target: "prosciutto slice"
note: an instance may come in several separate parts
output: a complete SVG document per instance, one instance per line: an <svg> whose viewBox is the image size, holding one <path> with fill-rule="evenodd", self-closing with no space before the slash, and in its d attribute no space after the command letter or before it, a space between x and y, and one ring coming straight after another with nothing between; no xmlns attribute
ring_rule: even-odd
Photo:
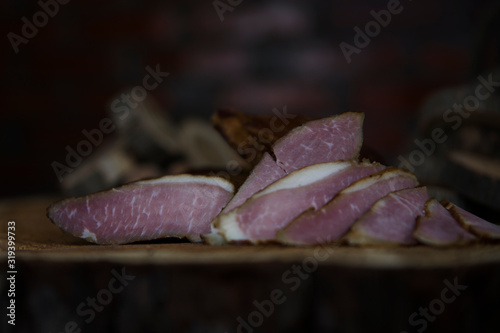
<svg viewBox="0 0 500 333"><path fill-rule="evenodd" d="M286 175L294 171L310 165L341 160L353 160L358 158L363 139L362 132L364 113L346 112L342 114L307 122L301 126L297 127L281 138L271 147L271 154L265 154L261 160L254 168L251 174L240 188L234 197L222 213L224 215L240 206L256 193ZM210 234L202 235L209 244L220 245L224 243L217 227L212 222Z"/></svg>
<svg viewBox="0 0 500 333"><path fill-rule="evenodd" d="M270 184L286 175L285 171L278 166L274 160L268 153L264 153L263 157L260 163L253 169L251 173L235 195L224 209L222 213L227 212L241 205L249 198L256 193Z"/></svg>
<svg viewBox="0 0 500 333"><path fill-rule="evenodd" d="M276 162L288 173L312 164L326 162L341 160L350 160L357 159L361 148L363 139L362 132L364 117L364 113L352 112L346 112L341 114L308 122L301 126L294 129L275 143L272 148L273 152L276 157Z"/></svg>
<svg viewBox="0 0 500 333"><path fill-rule="evenodd" d="M476 237L461 227L451 214L434 198L427 201L425 208L425 216L421 216L417 218L417 227L414 233L414 235L418 241L426 245L441 246L457 245L469 243L477 239Z"/></svg>
<svg viewBox="0 0 500 333"><path fill-rule="evenodd" d="M278 231L277 236L278 241L286 244L303 245L323 243L338 241L348 230L353 223L362 215L378 200L389 193L395 191L402 189L416 187L418 183L414 175L408 171L395 168L389 168L359 180L343 190L321 209L316 211L308 210L294 220L282 230Z"/></svg>
<svg viewBox="0 0 500 333"><path fill-rule="evenodd" d="M500 239L500 225L493 224L457 206L450 202L443 200L442 202L443 206L447 209L461 226L470 232L482 238L489 239Z"/></svg>
<svg viewBox="0 0 500 333"><path fill-rule="evenodd" d="M272 152L276 158L266 153L253 170L251 174L240 188L233 199L224 210L224 214L239 206L254 194L271 184L275 181L294 171L303 167L319 163L341 160L352 160L357 158L362 144L362 129L364 117L364 113L347 112L342 114L316 120L310 121L294 129L275 143L271 148Z"/></svg>
<svg viewBox="0 0 500 333"><path fill-rule="evenodd" d="M385 245L412 245L418 243L413 234L416 224L416 218L424 214L425 212L424 206L429 197L425 187L416 187L418 188L405 189L391 193L379 200L362 216L354 224L348 234L344 237L349 244L362 245L384 244Z"/></svg>
<svg viewBox="0 0 500 333"><path fill-rule="evenodd" d="M151 180L136 182L106 191L96 193L83 197L66 199L49 206L47 216L61 229L73 235L98 244L120 244L169 237L186 237L192 241L200 241L200 235L210 231L210 221L217 216L233 195L233 185L223 178L185 175L174 175Z"/></svg>
<svg viewBox="0 0 500 333"><path fill-rule="evenodd" d="M318 209L334 197L337 193L357 180L384 169L382 165L368 162L360 163L352 161L315 164L293 172L277 181L253 196L241 206L228 213L218 217L214 224L227 241L248 241L256 243L274 240L276 232L296 217L309 208Z"/></svg>

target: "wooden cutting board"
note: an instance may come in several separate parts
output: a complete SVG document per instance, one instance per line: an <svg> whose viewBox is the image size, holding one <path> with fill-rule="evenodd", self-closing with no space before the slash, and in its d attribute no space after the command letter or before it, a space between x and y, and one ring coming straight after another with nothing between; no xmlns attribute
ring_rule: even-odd
<svg viewBox="0 0 500 333"><path fill-rule="evenodd" d="M314 259L321 265L340 265L353 267L402 269L407 268L428 268L468 266L500 263L500 244L478 244L467 246L444 248L436 248L425 246L403 247L353 247L336 245L316 247L289 247L277 245L211 246L203 244L181 243L169 240L120 245L95 245L65 233L52 224L45 214L46 206L60 198L52 197L26 197L24 198L3 199L0 203L0 246L2 255L7 256L7 221L15 221L16 258L29 261L36 260L72 262L92 262L103 261L117 263L140 264L215 264L293 262Z"/></svg>

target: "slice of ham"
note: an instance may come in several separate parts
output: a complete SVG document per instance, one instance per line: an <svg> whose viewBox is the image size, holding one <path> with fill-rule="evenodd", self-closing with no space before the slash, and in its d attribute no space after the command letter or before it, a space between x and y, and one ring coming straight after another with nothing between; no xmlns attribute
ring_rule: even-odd
<svg viewBox="0 0 500 333"><path fill-rule="evenodd" d="M120 244L169 237L185 237L192 241L200 241L200 235L210 231L210 221L217 216L233 195L233 185L223 178L185 175L174 175L151 180L136 182L106 191L96 193L83 197L66 199L49 206L47 216L61 229L73 235L98 244Z"/></svg>
<svg viewBox="0 0 500 333"><path fill-rule="evenodd" d="M349 244L362 245L412 245L418 243L413 234L416 224L416 218L421 215L425 214L425 204L429 198L426 187L417 187L393 192L379 200L362 216L356 221L349 232L344 238Z"/></svg>
<svg viewBox="0 0 500 333"><path fill-rule="evenodd" d="M286 175L285 171L278 166L274 160L268 153L264 153L261 160L252 170L247 179L240 187L234 196L223 210L220 215L224 215L234 209L240 206L253 195ZM227 244L227 242L212 221L210 225L210 232L202 235L201 237L206 244L215 245L222 245Z"/></svg>
<svg viewBox="0 0 500 333"><path fill-rule="evenodd" d="M415 238L420 242L427 245L438 246L444 246L466 244L476 240L476 237L461 227L448 210L441 205L435 198L428 200L425 206L425 216L421 216L417 218L417 227L414 233Z"/></svg>
<svg viewBox="0 0 500 333"><path fill-rule="evenodd" d="M337 193L357 180L382 170L383 166L377 163L346 161L315 164L293 172L277 181L253 196L241 206L226 214L221 215L215 220L214 224L227 241L249 241L253 243L259 243L274 240L276 232L296 217L309 208L318 209L334 197Z"/></svg>
<svg viewBox="0 0 500 333"><path fill-rule="evenodd" d="M285 244L302 245L307 245L332 242L337 241L346 233L353 223L369 209L375 202L389 193L397 190L414 187L418 185L417 180L413 174L405 170L394 168L389 168L359 180L350 186L343 190L328 203L319 210L315 211L310 210L305 212L293 221L283 229L277 232L277 240Z"/></svg>
<svg viewBox="0 0 500 333"><path fill-rule="evenodd" d="M252 171L244 183L222 212L223 213L227 212L241 205L249 198L256 193L270 184L286 175L285 171L279 167L271 156L267 153L265 153L261 161Z"/></svg>
<svg viewBox="0 0 500 333"><path fill-rule="evenodd" d="M487 239L500 239L500 225L493 224L457 206L450 202L443 200L442 202L443 206L447 209L461 226L470 232L482 238Z"/></svg>
<svg viewBox="0 0 500 333"><path fill-rule="evenodd" d="M278 164L288 173L312 164L342 160L352 160L357 159L361 148L363 139L362 132L364 117L364 113L352 112L346 112L341 114L308 122L294 129L275 143L272 148Z"/></svg>
<svg viewBox="0 0 500 333"><path fill-rule="evenodd" d="M224 213L238 207L254 194L271 184L275 181L296 170L306 166L326 162L331 162L341 160L353 160L357 158L362 144L362 128L364 117L363 113L347 112L342 114L307 122L291 131L272 146L272 152L277 159L272 158L270 154L266 153L240 188L234 197L225 209Z"/></svg>
<svg viewBox="0 0 500 333"><path fill-rule="evenodd" d="M253 169L252 176L247 179L240 188L233 199L224 210L223 215L228 213L241 205L253 195L284 176L303 167L319 163L343 160L350 161L358 158L363 139L362 128L365 114L354 112L346 112L341 114L307 122L291 131L274 143L270 150L276 159L272 158L270 154L265 154L259 163ZM208 243L214 245L220 245L225 242L212 222L211 233L202 236Z"/></svg>

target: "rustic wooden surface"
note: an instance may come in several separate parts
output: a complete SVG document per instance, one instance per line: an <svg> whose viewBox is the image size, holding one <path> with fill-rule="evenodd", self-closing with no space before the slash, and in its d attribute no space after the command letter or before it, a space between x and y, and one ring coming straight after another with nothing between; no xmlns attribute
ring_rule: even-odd
<svg viewBox="0 0 500 333"><path fill-rule="evenodd" d="M500 244L438 249L423 246L403 248L363 248L330 246L326 248L267 246L228 246L214 247L202 244L155 242L114 246L94 245L62 232L45 217L45 209L56 197L32 197L0 201L1 231L0 278L6 270L6 227L9 220L16 221L16 266L19 270L16 281L16 296L18 319L15 327L0 321L0 332L61 332L72 321L83 332L102 333L171 332L192 333L253 332L291 333L300 332L416 332L424 326L416 326L408 319L411 315L440 296L446 286L443 281L455 281L466 288L452 304L447 304L444 312L427 323L426 332L498 332L498 313L500 303ZM114 294L111 302L95 313L94 321L76 310L91 297L98 297L113 279L113 272L123 272L134 277L120 293ZM273 290L281 291L286 299L282 305L275 304L270 314L264 317L256 305L269 300ZM264 318L254 326L242 330L241 321L256 320L257 316ZM323 256L330 250L326 260L314 264L314 253L319 250ZM7 295L7 284L0 282L0 294ZM6 298L2 297L0 305L6 307Z"/></svg>
<svg viewBox="0 0 500 333"><path fill-rule="evenodd" d="M327 259L318 263L322 265L341 265L364 268L435 268L458 267L500 263L500 244L477 244L469 246L445 248L434 248L425 246L405 247L362 247L364 248L331 245L319 250L313 247L286 247L277 245L243 246L212 246L197 244L162 241L124 245L96 245L62 232L45 215L45 209L52 202L58 199L53 197L27 197L0 201L1 240L0 245L5 256L7 221L16 221L16 257L25 260L38 260L72 262L90 262L105 261L113 263L134 264L240 264L248 263L298 262L310 257L314 257L315 250L328 254Z"/></svg>

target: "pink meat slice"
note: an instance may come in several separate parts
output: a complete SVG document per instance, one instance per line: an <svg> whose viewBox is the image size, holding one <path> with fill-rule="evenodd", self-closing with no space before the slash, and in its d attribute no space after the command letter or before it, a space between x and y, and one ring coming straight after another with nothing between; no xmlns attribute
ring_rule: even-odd
<svg viewBox="0 0 500 333"><path fill-rule="evenodd" d="M73 235L98 244L120 244L144 240L149 240L167 237L186 237L193 241L200 241L200 235L210 231L210 222L222 209L233 195L233 185L223 178L185 175L177 175L133 183L106 191L96 193L83 197L66 199L49 206L47 216L61 229Z"/></svg>
<svg viewBox="0 0 500 333"><path fill-rule="evenodd" d="M395 168L389 168L359 180L350 186L343 190L328 203L319 210L315 211L310 210L303 213L283 229L277 232L277 240L286 244L302 245L306 245L338 241L348 230L355 221L361 216L378 200L391 192L407 188L416 187L418 183L414 175L408 171Z"/></svg>
<svg viewBox="0 0 500 333"><path fill-rule="evenodd" d="M224 214L241 205L251 196L277 180L294 171L309 165L340 160L352 160L358 158L363 139L362 132L364 113L346 112L342 114L307 122L301 126L294 129L275 143L272 148L276 161L266 152L261 160L254 168L251 174L240 188L232 200L224 210Z"/></svg>
<svg viewBox="0 0 500 333"><path fill-rule="evenodd" d="M272 148L278 164L288 173L312 164L342 160L350 160L357 159L361 148L363 139L362 132L364 117L364 113L352 112L346 112L341 114L308 122L301 126L294 129L275 143Z"/></svg>
<svg viewBox="0 0 500 333"><path fill-rule="evenodd" d="M457 206L450 202L444 200L442 202L443 206L447 209L461 226L470 232L482 238L491 239L500 239L500 225L493 224Z"/></svg>
<svg viewBox="0 0 500 333"><path fill-rule="evenodd" d="M343 162L339 161L312 165L296 171L282 178L256 194L241 206L227 214L222 215L213 223L227 241L248 241L256 243L274 240L277 231L303 212L309 208L318 209L334 197L337 193L357 180L384 169L382 165L375 163L347 161Z"/></svg>
<svg viewBox="0 0 500 333"><path fill-rule="evenodd" d="M285 176L286 175L285 171L278 166L274 160L268 153L264 153L263 157L259 163L254 168L251 173L228 204L223 210L222 213L228 212L233 209L241 205L254 194L266 187L275 181Z"/></svg>
<svg viewBox="0 0 500 333"><path fill-rule="evenodd" d="M477 239L476 237L461 227L451 214L434 198L427 201L425 208L425 216L421 216L417 218L417 227L414 233L415 238L420 242L427 245L438 246L444 246L464 244L469 243Z"/></svg>
<svg viewBox="0 0 500 333"><path fill-rule="evenodd" d="M346 112L342 114L316 120L310 121L294 129L273 144L271 149L275 159L266 153L261 160L255 167L251 175L240 188L232 200L224 210L222 214L226 214L240 206L253 195L284 176L294 171L313 164L343 160L347 161L357 159L361 148L363 139L362 128L365 114L354 112ZM224 240L212 222L210 234L202 235L207 243L214 245L224 244Z"/></svg>
<svg viewBox="0 0 500 333"><path fill-rule="evenodd" d="M383 244L388 245L412 245L418 243L413 234L416 224L416 218L425 214L425 204L429 198L426 187L417 187L393 192L379 200L362 216L355 222L348 234L344 237L350 244L363 245Z"/></svg>

